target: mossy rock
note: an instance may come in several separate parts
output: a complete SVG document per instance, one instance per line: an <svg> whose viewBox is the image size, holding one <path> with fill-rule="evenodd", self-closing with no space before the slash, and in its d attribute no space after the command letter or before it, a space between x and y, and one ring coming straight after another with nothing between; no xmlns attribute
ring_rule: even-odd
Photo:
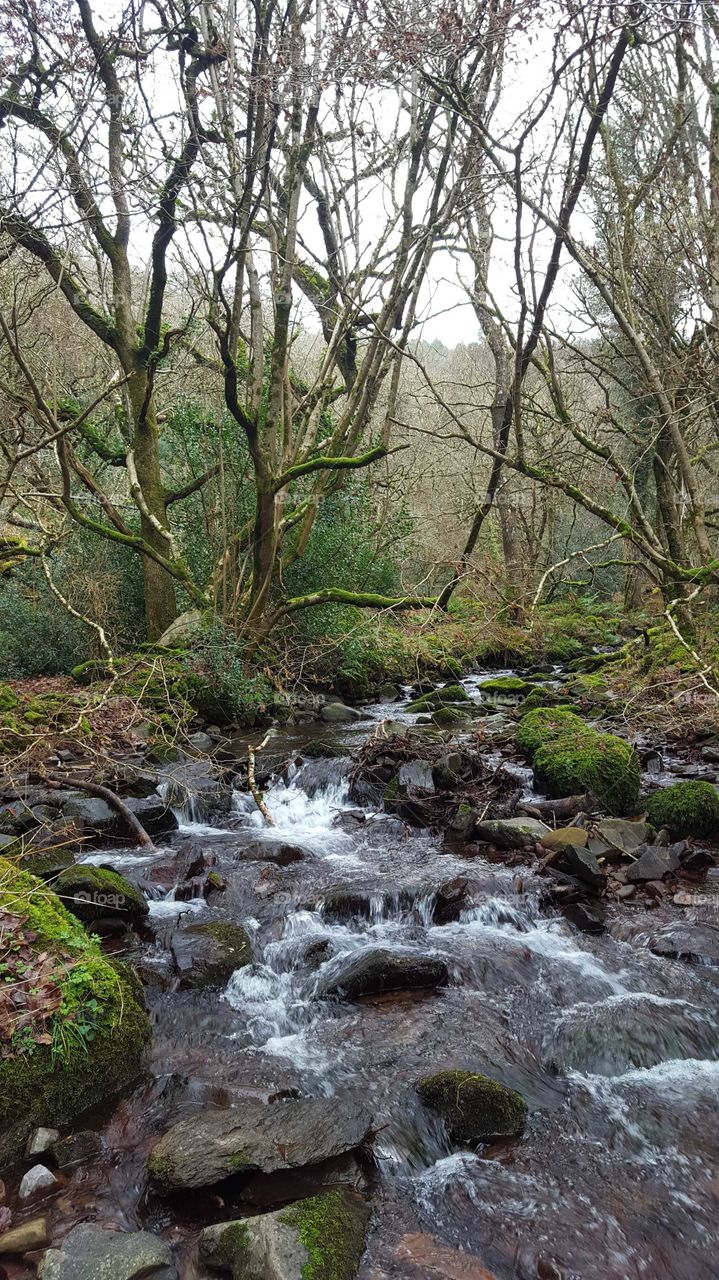
<svg viewBox="0 0 719 1280"><path fill-rule="evenodd" d="M437 709L431 717L431 722L435 725L441 728L450 728L466 724L470 721L471 715L468 711L457 707L443 706Z"/></svg>
<svg viewBox="0 0 719 1280"><path fill-rule="evenodd" d="M574 637L563 635L554 635L545 642L544 651L548 659L553 662L564 663L581 656L584 651L584 647L581 641Z"/></svg>
<svg viewBox="0 0 719 1280"><path fill-rule="evenodd" d="M481 694L529 694L533 688L532 683L518 676L500 676L483 682L480 688Z"/></svg>
<svg viewBox="0 0 719 1280"><path fill-rule="evenodd" d="M566 695L558 693L550 689L534 687L518 708L520 717L524 717L528 712L541 708L560 707L573 712L574 708L567 701Z"/></svg>
<svg viewBox="0 0 719 1280"><path fill-rule="evenodd" d="M423 1103L442 1117L452 1139L458 1143L474 1145L502 1138L519 1136L524 1128L527 1110L524 1100L517 1092L484 1075L464 1070L448 1070L423 1079L415 1086Z"/></svg>
<svg viewBox="0 0 719 1280"><path fill-rule="evenodd" d="M471 699L461 685L454 683L431 691L419 697L408 704L406 710L413 713L435 711L441 707L454 703L470 703Z"/></svg>
<svg viewBox="0 0 719 1280"><path fill-rule="evenodd" d="M32 943L33 954L49 953L52 981L61 999L51 1014L6 1044L6 1056L0 1058L0 1167L6 1166L21 1153L27 1134L37 1126L56 1126L69 1123L131 1082L138 1074L151 1028L142 1004L139 983L128 966L110 962L90 936L43 882L0 858L0 909L18 919L17 929L31 931L36 936Z"/></svg>
<svg viewBox="0 0 719 1280"><path fill-rule="evenodd" d="M250 964L253 958L252 944L247 931L241 926L229 921L213 921L206 923L190 925L175 932L171 944L173 957L180 979L180 986L200 988L225 984L236 970Z"/></svg>
<svg viewBox="0 0 719 1280"><path fill-rule="evenodd" d="M208 1227L202 1233L199 1241L201 1258L213 1267L230 1272L234 1280L247 1280L282 1276L284 1280L354 1280L363 1255L370 1209L359 1196L343 1189L310 1197L280 1211ZM271 1264L270 1259L276 1260L281 1269Z"/></svg>
<svg viewBox="0 0 719 1280"><path fill-rule="evenodd" d="M602 705L611 700L611 692L605 677L598 673L590 673L577 676L567 685L567 692L571 697L593 705Z"/></svg>
<svg viewBox="0 0 719 1280"><path fill-rule="evenodd" d="M581 722L582 732L554 738L535 751L533 763L535 783L551 797L561 797L588 792L611 814L621 815L634 806L639 796L641 773L639 758L629 743L613 734L602 733L588 727Z"/></svg>
<svg viewBox="0 0 719 1280"><path fill-rule="evenodd" d="M5 684L0 684L0 713L4 713L12 711L17 705L19 700L17 696L9 685Z"/></svg>
<svg viewBox="0 0 719 1280"><path fill-rule="evenodd" d="M678 782L654 794L647 804L649 820L656 828L667 827L676 838L693 837L719 840L719 793L716 787L708 782L700 780L688 780Z"/></svg>
<svg viewBox="0 0 719 1280"><path fill-rule="evenodd" d="M522 716L516 731L516 740L519 747L531 760L540 748L555 739L570 734L584 734L587 729L586 723L573 711L560 706L554 707L543 705Z"/></svg>
<svg viewBox="0 0 719 1280"><path fill-rule="evenodd" d="M126 921L128 925L143 919L148 915L148 904L140 891L116 871L89 864L78 863L60 872L53 884L53 889L62 900L69 911L84 923L91 923L110 918L119 918Z"/></svg>

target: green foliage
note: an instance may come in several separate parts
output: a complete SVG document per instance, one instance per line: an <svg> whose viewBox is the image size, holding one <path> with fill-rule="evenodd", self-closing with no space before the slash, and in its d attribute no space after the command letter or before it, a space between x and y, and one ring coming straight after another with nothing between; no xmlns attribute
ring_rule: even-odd
<svg viewBox="0 0 719 1280"><path fill-rule="evenodd" d="M367 1211L360 1203L352 1205L341 1191L334 1190L329 1192L300 1201L282 1214L282 1220L297 1229L298 1238L307 1251L308 1259L302 1270L302 1280L354 1280L364 1249Z"/></svg>
<svg viewBox="0 0 719 1280"><path fill-rule="evenodd" d="M191 684L189 697L195 707L205 718L222 722L233 720L250 725L266 716L275 694L275 689L267 673L262 654L255 653L250 664L243 647L228 629L215 622L204 630L189 654L183 660L183 668ZM272 655L264 655L271 662Z"/></svg>
<svg viewBox="0 0 719 1280"><path fill-rule="evenodd" d="M676 783L655 793L650 799L647 806L649 819L656 828L665 827L677 838L690 836L700 838L719 839L719 793L714 785L702 780L688 780Z"/></svg>

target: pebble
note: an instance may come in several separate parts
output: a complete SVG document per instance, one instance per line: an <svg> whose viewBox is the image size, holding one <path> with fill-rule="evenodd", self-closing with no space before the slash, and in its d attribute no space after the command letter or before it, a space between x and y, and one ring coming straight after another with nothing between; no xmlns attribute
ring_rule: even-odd
<svg viewBox="0 0 719 1280"><path fill-rule="evenodd" d="M29 1220L0 1236L0 1254L23 1254L30 1251L46 1247L50 1242L47 1220L45 1217L37 1217Z"/></svg>
<svg viewBox="0 0 719 1280"><path fill-rule="evenodd" d="M47 1194L59 1185L55 1176L47 1167L41 1164L37 1164L27 1171L21 1180L18 1192L18 1196L21 1202L26 1202Z"/></svg>
<svg viewBox="0 0 719 1280"><path fill-rule="evenodd" d="M60 1135L57 1129L40 1127L35 1130L28 1139L25 1150L25 1155L28 1159L42 1154L46 1151L59 1139Z"/></svg>

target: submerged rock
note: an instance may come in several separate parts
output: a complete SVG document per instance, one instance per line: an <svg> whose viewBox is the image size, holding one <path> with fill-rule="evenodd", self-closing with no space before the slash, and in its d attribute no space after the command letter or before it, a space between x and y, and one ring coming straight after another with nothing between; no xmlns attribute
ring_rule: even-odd
<svg viewBox="0 0 719 1280"><path fill-rule="evenodd" d="M363 996L378 995L384 992L437 987L446 985L449 979L448 965L439 957L372 947L353 956L345 957L339 962L339 967L321 979L316 992L320 998L333 997L355 1000Z"/></svg>
<svg viewBox="0 0 719 1280"><path fill-rule="evenodd" d="M253 957L251 941L245 929L241 926L228 921L214 921L209 923L193 924L177 930L173 935L171 943L172 954L182 987L205 987L213 985L224 985L234 971L251 963Z"/></svg>
<svg viewBox="0 0 719 1280"><path fill-rule="evenodd" d="M423 1103L441 1116L452 1139L460 1143L474 1144L487 1142L501 1138L518 1136L523 1132L527 1111L526 1104L520 1094L487 1076L465 1070L446 1070L420 1080L416 1088Z"/></svg>
<svg viewBox="0 0 719 1280"><path fill-rule="evenodd" d="M163 1135L148 1159L148 1172L165 1189L210 1186L234 1174L258 1171L265 1173L314 1165L358 1149L368 1141L372 1131L371 1116L355 1098L332 1097L319 1099L303 1099L269 1105L246 1103L234 1109L201 1113L181 1120Z"/></svg>
<svg viewBox="0 0 719 1280"><path fill-rule="evenodd" d="M65 1238L61 1248L48 1250L40 1265L38 1274L41 1280L178 1280L170 1246L164 1241L146 1231L124 1233L101 1228L91 1223L82 1223L71 1230Z"/></svg>
<svg viewBox="0 0 719 1280"><path fill-rule="evenodd" d="M550 834L550 828L544 823L530 817L519 817L501 820L481 820L474 824L474 838L479 841L490 843L501 849L520 849L544 840L544 837Z"/></svg>
<svg viewBox="0 0 719 1280"><path fill-rule="evenodd" d="M300 1201L280 1211L208 1227L201 1233L199 1245L201 1259L213 1267L230 1272L234 1280L307 1280L309 1276L331 1280L354 1280L364 1250L366 1231L370 1215L369 1207L357 1196L345 1190L336 1190Z"/></svg>

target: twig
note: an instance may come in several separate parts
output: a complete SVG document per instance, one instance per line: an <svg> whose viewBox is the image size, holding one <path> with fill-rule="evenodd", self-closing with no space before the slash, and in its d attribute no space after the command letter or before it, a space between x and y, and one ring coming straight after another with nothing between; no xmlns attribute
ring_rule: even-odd
<svg viewBox="0 0 719 1280"><path fill-rule="evenodd" d="M274 821L267 807L262 794L257 784L255 774L255 757L256 751L260 751L265 747L271 736L271 729L257 748L248 743L247 751L248 759L248 786L258 808L268 826L275 826Z"/></svg>

